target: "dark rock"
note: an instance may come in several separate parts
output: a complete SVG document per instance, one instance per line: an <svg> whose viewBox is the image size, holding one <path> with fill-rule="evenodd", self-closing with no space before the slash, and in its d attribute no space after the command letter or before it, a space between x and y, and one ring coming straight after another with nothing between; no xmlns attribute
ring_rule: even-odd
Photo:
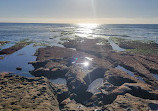
<svg viewBox="0 0 158 111"><path fill-rule="evenodd" d="M0 51L0 55L7 54L8 55L13 53L21 49L31 43L25 42L20 42L11 47L6 49L4 49Z"/></svg>
<svg viewBox="0 0 158 111"><path fill-rule="evenodd" d="M54 92L57 96L58 101L61 105L61 102L68 98L69 98L69 93L70 93L66 85L52 84L53 87L52 88Z"/></svg>
<svg viewBox="0 0 158 111"><path fill-rule="evenodd" d="M21 67L17 67L16 70L22 70L22 68Z"/></svg>

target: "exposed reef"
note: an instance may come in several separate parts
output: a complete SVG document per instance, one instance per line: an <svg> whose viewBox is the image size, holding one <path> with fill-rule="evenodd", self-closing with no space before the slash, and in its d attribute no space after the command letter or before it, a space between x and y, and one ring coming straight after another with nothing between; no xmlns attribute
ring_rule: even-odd
<svg viewBox="0 0 158 111"><path fill-rule="evenodd" d="M109 111L122 110L158 110L158 79L156 78L158 74L158 56L155 52L153 53L135 53L127 50L145 50L146 48L151 51L157 51L157 44L152 42L136 42L128 40L120 39L111 39L120 47L124 49L123 51L115 51L111 45L109 40L99 38L93 39L77 38L79 39L71 40L67 39L63 44L65 48L55 46L51 47L49 46L38 49L35 54L37 57L36 61L28 62L34 66L34 70L29 72L33 75L37 77L33 78L27 78L16 76L11 76L10 73L4 72L0 74L0 83L1 81L0 90L1 99L0 104L0 109L3 110L9 109L12 110L49 110L47 111L56 110L54 111L63 110L78 110L78 111L82 110L86 111L97 110L111 110ZM9 54L13 53L26 45L26 43L22 43L16 47L17 44L7 49L2 50L1 53ZM46 78L51 79L65 78L67 84L54 84L48 81ZM93 82L97 80L101 80L102 81L97 81L99 85L94 85L95 89L93 86ZM94 89L92 92L90 88Z"/></svg>
<svg viewBox="0 0 158 111"><path fill-rule="evenodd" d="M8 55L13 53L17 51L30 44L31 43L33 42L27 41L21 41L19 42L18 42L14 45L8 48L4 49L0 51L0 55L4 55L4 54Z"/></svg>
<svg viewBox="0 0 158 111"><path fill-rule="evenodd" d="M87 110L86 108L99 109L106 110L114 110L118 109L123 110L140 110L141 108L145 110L152 110L156 109L155 105L157 105L158 99L158 94L157 90L158 83L156 78L151 74L158 74L158 60L157 62L158 55L148 54L148 55L141 53L133 53L126 51L120 52L114 51L108 40L102 39L96 38L98 39L84 39L68 40L62 44L67 48L55 47L47 47L38 49L35 55L37 56L37 61L31 62L35 69L31 73L36 76L44 76L50 78L65 78L67 81L67 89L66 89L63 97L59 95L58 99L61 110L69 110L67 109L75 110L76 105L81 107ZM94 81L99 78L103 78L103 84L97 88L101 92L93 93L87 90L90 84ZM124 70L118 69L116 68L118 65L132 72L133 76ZM155 50L156 43L151 43L150 47ZM136 44L134 48L138 48L140 46ZM125 49L129 49L129 45L128 47L121 47ZM142 43L144 46L150 43ZM133 104L134 101L137 101L137 104Z"/></svg>

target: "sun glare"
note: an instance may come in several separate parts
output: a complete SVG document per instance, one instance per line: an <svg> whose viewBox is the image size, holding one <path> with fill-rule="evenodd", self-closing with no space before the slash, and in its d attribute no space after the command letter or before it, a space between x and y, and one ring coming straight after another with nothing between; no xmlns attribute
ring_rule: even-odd
<svg viewBox="0 0 158 111"><path fill-rule="evenodd" d="M98 24L78 24L78 28L76 30L76 35L82 37L92 37L93 35L94 30L98 27Z"/></svg>
<svg viewBox="0 0 158 111"><path fill-rule="evenodd" d="M84 67L88 67L89 65L89 61L88 63L87 61L83 63Z"/></svg>
<svg viewBox="0 0 158 111"><path fill-rule="evenodd" d="M99 25L97 24L78 24L79 27L85 27L83 28L93 29L97 27Z"/></svg>

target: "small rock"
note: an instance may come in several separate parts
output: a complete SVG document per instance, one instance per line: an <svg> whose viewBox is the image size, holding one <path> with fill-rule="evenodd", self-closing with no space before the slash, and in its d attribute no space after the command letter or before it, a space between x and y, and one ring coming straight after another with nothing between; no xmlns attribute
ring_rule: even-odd
<svg viewBox="0 0 158 111"><path fill-rule="evenodd" d="M22 68L21 67L17 67L16 70L22 70Z"/></svg>
<svg viewBox="0 0 158 111"><path fill-rule="evenodd" d="M5 76L11 74L11 72L1 72L0 74L1 76Z"/></svg>
<svg viewBox="0 0 158 111"><path fill-rule="evenodd" d="M4 58L3 56L0 56L0 60Z"/></svg>
<svg viewBox="0 0 158 111"><path fill-rule="evenodd" d="M72 101L68 98L64 100L61 102L61 105L65 105L69 103L70 102Z"/></svg>

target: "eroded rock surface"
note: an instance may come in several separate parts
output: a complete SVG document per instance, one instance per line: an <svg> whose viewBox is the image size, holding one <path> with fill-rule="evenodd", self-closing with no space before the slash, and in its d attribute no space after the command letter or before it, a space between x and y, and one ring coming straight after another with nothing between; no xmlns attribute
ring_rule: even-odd
<svg viewBox="0 0 158 111"><path fill-rule="evenodd" d="M110 45L107 40L103 39L81 39L77 40L69 40L63 44L67 48L56 47L52 47L40 48L36 53L37 61L33 62L29 62L36 68L32 72L33 75L38 76L44 76L50 78L56 78L61 77L67 80L67 86L56 86L55 91L59 101L61 110L69 110L67 109L76 110L90 110L95 109L110 110L114 110L118 109L123 110L138 110L142 109L147 110L153 110L157 108L158 94L157 90L155 90L158 85L157 79L151 75L153 73L158 74L157 71L158 67L157 55L150 55L136 54L128 52L115 52ZM101 92L93 93L87 91L89 85L98 78L103 78L104 80L102 85L97 89ZM115 68L119 65L123 67L132 72L133 72L133 77L125 71ZM136 102L137 100L137 104L133 104L132 102ZM69 49L74 47L76 50Z"/></svg>
<svg viewBox="0 0 158 111"><path fill-rule="evenodd" d="M52 87L51 83L45 78L42 77L38 78L27 78L16 76L0 76L0 109L1 111L10 110L23 111L21 110L39 111L45 111L43 110L52 111L59 111L59 105L55 95L51 87Z"/></svg>
<svg viewBox="0 0 158 111"><path fill-rule="evenodd" d="M126 95L121 95L117 96L116 100L111 104L109 105L104 106L105 110L112 111L123 111L121 110L129 111L127 110L141 111L158 110L158 101L156 100L141 99L141 98L133 96L129 94L124 94Z"/></svg>

